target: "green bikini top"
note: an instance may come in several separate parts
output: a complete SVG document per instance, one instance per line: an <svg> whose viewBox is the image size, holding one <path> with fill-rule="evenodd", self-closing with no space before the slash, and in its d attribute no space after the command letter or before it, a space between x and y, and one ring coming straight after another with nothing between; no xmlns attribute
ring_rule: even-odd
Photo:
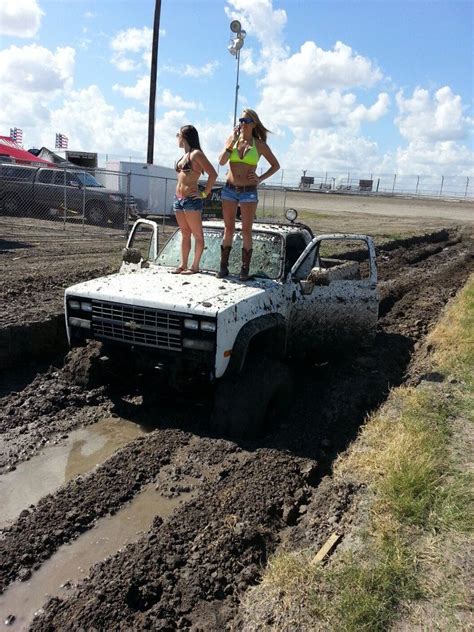
<svg viewBox="0 0 474 632"><path fill-rule="evenodd" d="M229 159L229 163L242 163L253 166L257 166L259 159L259 154L256 147L255 140L253 138L253 145L244 155L241 159L237 148L234 148L231 153Z"/></svg>

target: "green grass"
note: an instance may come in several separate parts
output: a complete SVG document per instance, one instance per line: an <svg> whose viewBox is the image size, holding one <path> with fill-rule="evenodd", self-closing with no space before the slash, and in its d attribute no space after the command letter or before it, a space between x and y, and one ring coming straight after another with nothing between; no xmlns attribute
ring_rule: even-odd
<svg viewBox="0 0 474 632"><path fill-rule="evenodd" d="M376 632L389 629L399 615L402 605L426 598L426 586L446 620L455 621L457 609L466 602L468 591L465 576L455 571L458 562L449 558L450 544L464 541L473 530L474 503L472 474L467 471L466 464L472 457L469 425L473 419L472 377L474 373L474 352L472 342L474 327L474 279L471 279L430 336L428 342L431 347L431 368L445 374L444 383L416 388L401 387L393 391L386 405L369 419L351 448L336 461L333 477L338 482L348 481L368 487L371 499L367 523L357 531L361 544L340 553L324 568L312 565L310 551L283 554L271 560L261 586L250 596L254 600L265 600L268 591L277 591L279 598L274 610L279 612L280 626L285 630L286 620L298 621L302 629L329 630L340 632ZM438 583L431 581L431 577L442 577Z"/></svg>

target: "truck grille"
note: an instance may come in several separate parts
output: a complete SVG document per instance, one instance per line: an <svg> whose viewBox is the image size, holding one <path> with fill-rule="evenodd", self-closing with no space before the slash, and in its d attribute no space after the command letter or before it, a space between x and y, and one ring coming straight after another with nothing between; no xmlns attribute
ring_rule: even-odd
<svg viewBox="0 0 474 632"><path fill-rule="evenodd" d="M181 351L182 347L181 340L181 317L164 311L101 301L92 301L92 326L95 338L119 341L131 344L176 351Z"/></svg>

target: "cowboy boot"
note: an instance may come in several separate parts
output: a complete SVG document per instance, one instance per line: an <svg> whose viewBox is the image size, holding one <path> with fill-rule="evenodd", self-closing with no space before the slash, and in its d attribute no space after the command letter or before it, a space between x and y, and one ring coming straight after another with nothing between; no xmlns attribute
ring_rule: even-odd
<svg viewBox="0 0 474 632"><path fill-rule="evenodd" d="M239 277L240 281L245 281L249 280L249 270L253 249L247 250L243 248L242 251L242 265Z"/></svg>
<svg viewBox="0 0 474 632"><path fill-rule="evenodd" d="M225 246L221 245L221 252L220 267L219 271L216 276L219 278L223 278L229 275L228 265L230 253L232 246Z"/></svg>

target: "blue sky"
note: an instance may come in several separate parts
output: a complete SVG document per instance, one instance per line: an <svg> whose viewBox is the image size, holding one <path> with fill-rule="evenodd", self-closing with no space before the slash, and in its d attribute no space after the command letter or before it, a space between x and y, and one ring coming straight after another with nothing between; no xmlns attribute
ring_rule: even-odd
<svg viewBox="0 0 474 632"><path fill-rule="evenodd" d="M252 0L162 0L155 148L155 163L170 166L177 155L175 132L182 124L193 123L199 130L204 150L214 164L232 125L237 61L228 52L230 19L239 19L247 34L241 58L239 110L246 105L257 110L264 124L273 132L268 141L286 171L385 173L433 175L473 175L473 2L461 0L440 1ZM154 0L2 0L0 7L0 135L8 135L11 126L23 128L25 146L54 146L54 134L60 131L70 138L69 149L96 151L111 158L146 157L147 145L149 72Z"/></svg>

